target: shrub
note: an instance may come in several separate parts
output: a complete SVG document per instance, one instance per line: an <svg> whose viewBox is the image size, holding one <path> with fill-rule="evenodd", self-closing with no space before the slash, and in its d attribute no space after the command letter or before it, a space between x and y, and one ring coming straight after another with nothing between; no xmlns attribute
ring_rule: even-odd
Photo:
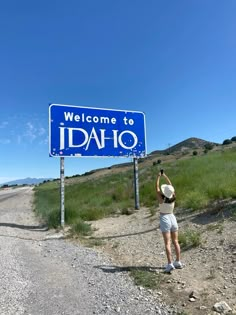
<svg viewBox="0 0 236 315"><path fill-rule="evenodd" d="M236 140L236 136L235 136L231 138L231 141L235 142Z"/></svg>
<svg viewBox="0 0 236 315"><path fill-rule="evenodd" d="M86 223L81 220L77 220L74 224L72 224L71 232L72 234L76 234L86 236L91 234L91 225Z"/></svg>
<svg viewBox="0 0 236 315"><path fill-rule="evenodd" d="M214 146L212 143L208 143L204 145L204 148L207 150L212 150Z"/></svg>
<svg viewBox="0 0 236 315"><path fill-rule="evenodd" d="M153 166L160 164L161 164L161 160L159 158L158 160L153 162Z"/></svg>
<svg viewBox="0 0 236 315"><path fill-rule="evenodd" d="M199 155L198 154L198 152L197 151L193 151L193 156Z"/></svg>
<svg viewBox="0 0 236 315"><path fill-rule="evenodd" d="M154 273L149 271L141 270L139 270L138 268L136 269L131 270L131 275L133 278L136 285L152 289L157 289L159 288L161 283L164 279L162 274Z"/></svg>
<svg viewBox="0 0 236 315"><path fill-rule="evenodd" d="M223 145L228 145L232 143L233 142L229 139L227 139L223 141Z"/></svg>
<svg viewBox="0 0 236 315"><path fill-rule="evenodd" d="M60 212L57 208L53 208L55 209L48 210L47 219L46 218L46 223L49 229L50 228L57 228L59 226L60 222Z"/></svg>
<svg viewBox="0 0 236 315"><path fill-rule="evenodd" d="M200 232L192 230L187 230L187 231L179 233L179 242L182 249L189 249L193 247L198 247L201 243L201 236Z"/></svg>

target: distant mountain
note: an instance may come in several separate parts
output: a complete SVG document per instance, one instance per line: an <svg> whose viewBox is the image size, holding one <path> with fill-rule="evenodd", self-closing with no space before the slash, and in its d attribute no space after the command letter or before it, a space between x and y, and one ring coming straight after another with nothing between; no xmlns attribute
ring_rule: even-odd
<svg viewBox="0 0 236 315"><path fill-rule="evenodd" d="M206 144L218 145L220 144L193 137L185 140L164 150L157 150L150 153L149 155L162 153L163 154L167 153L171 154L175 152L179 152L184 151L190 149L197 149L204 148Z"/></svg>
<svg viewBox="0 0 236 315"><path fill-rule="evenodd" d="M20 179L7 182L4 183L0 185L0 186L7 185L11 186L12 185L34 185L39 184L45 181L49 181L54 179L52 178L31 178L27 177L29 178Z"/></svg>

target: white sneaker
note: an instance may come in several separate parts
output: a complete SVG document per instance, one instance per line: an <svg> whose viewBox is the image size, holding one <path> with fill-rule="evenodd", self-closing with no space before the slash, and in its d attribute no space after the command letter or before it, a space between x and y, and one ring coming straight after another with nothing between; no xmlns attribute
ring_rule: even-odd
<svg viewBox="0 0 236 315"><path fill-rule="evenodd" d="M176 270L177 269L182 269L183 268L183 264L179 261L175 261L173 264Z"/></svg>
<svg viewBox="0 0 236 315"><path fill-rule="evenodd" d="M171 263L169 264L167 264L165 269L164 272L167 273L171 273L171 271L175 269L174 265Z"/></svg>

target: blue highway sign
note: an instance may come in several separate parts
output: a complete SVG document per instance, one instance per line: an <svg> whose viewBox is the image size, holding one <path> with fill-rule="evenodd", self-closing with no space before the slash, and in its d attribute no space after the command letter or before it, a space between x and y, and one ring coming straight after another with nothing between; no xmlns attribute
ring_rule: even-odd
<svg viewBox="0 0 236 315"><path fill-rule="evenodd" d="M69 156L74 157L146 157L146 150L145 117L144 112L86 107L57 104L51 104L49 107L49 155L55 157L65 157Z"/></svg>

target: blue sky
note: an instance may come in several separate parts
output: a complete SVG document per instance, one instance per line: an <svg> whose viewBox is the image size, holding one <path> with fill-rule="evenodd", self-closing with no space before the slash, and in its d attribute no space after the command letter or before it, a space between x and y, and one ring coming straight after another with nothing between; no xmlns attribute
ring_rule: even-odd
<svg viewBox="0 0 236 315"><path fill-rule="evenodd" d="M236 18L236 0L198 0L163 1L155 0L87 0L47 1L13 0L1 2L0 7L0 149L0 183L16 178L33 177L59 177L59 158L49 158L48 139L48 107L50 103L128 110L143 111L146 117L147 152L166 148L190 137L196 137L221 143L226 139L236 136L235 122L236 118ZM128 161L123 158L65 158L65 175L81 174L90 170Z"/></svg>

